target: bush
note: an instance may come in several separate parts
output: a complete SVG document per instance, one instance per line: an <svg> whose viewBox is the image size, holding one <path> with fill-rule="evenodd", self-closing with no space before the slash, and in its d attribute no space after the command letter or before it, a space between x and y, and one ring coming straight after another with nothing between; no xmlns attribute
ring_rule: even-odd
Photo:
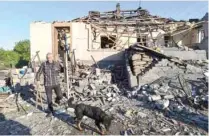
<svg viewBox="0 0 209 136"><path fill-rule="evenodd" d="M0 48L0 67L1 69L8 68L12 65L18 68L22 68L20 67L27 65L30 59L30 44L29 40L25 40L17 42L13 50L5 50L2 48Z"/></svg>

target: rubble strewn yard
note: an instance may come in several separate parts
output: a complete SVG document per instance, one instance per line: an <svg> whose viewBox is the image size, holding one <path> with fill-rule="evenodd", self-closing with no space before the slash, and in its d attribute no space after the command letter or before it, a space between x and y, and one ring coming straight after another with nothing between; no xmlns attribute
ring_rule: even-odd
<svg viewBox="0 0 209 136"><path fill-rule="evenodd" d="M84 116L81 124L85 131L79 131L76 126L74 118L75 116L73 108L68 107L66 103L58 105L54 102L55 115L47 118L47 97L46 97L43 78L41 78L40 84L34 81L37 71L42 61L44 61L46 53L59 62L61 69L59 75L59 81L62 93L74 98L74 104L82 103L100 108L108 114L114 117L112 124L108 133L110 135L208 135L208 79L209 75L208 64L208 51L204 49L208 39L208 26L208 20L206 16L202 19L191 19L187 21L182 20L178 21L171 18L165 18L151 14L147 10L140 7L134 10L122 10L118 2L115 10L106 12L90 11L88 15L71 21L47 23L39 22L35 22L30 25L31 44L30 53L31 59L29 65L19 69L12 68L8 70L0 71L0 135L98 135L99 133L94 120ZM50 69L57 75L55 68L50 63ZM57 77L51 78L51 72L49 69L49 82ZM53 102L55 99L55 93L53 93ZM48 71L44 68L44 72Z"/></svg>
<svg viewBox="0 0 209 136"><path fill-rule="evenodd" d="M114 115L115 119L110 130L110 134L133 135L131 134L146 135L162 135L166 134L177 135L206 135L208 132L208 117L207 113L208 105L208 95L207 80L204 74L208 64L206 61L198 61L186 62L193 65L193 69L190 68L186 69L182 69L166 59L163 59L154 67L143 75L139 86L131 89L128 86L125 69L125 65L117 66L112 65L105 69L100 69L90 66L79 64L76 77L72 80L73 87L70 91L70 95L75 98L77 103L83 103L100 107L109 114ZM0 122L0 134L6 135L4 134L20 135L24 134L43 135L55 134L64 135L73 134L88 135L97 134L96 126L94 125L94 121L88 118L84 118L82 126L86 129L82 132L78 131L74 125L74 109L63 106L56 106L56 116L52 118L45 118L46 114L43 109L35 107L35 99L33 86L28 85L26 86L20 86L16 94L12 94L0 101L4 103L4 106L1 105ZM66 84L63 80L64 76L62 72L60 75L60 81L63 92L66 92ZM42 94L44 102L44 107L46 110L46 98L43 90ZM194 67L200 71L194 71Z"/></svg>

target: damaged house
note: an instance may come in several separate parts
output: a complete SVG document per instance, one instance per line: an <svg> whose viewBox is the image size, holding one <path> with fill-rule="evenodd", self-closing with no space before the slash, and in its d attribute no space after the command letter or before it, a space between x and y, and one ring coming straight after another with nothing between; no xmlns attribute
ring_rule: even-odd
<svg viewBox="0 0 209 136"><path fill-rule="evenodd" d="M207 14L201 20L197 19L191 19L188 21L179 21L169 18L165 18L153 15L150 14L147 10L140 7L134 10L123 10L120 8L120 4L117 4L115 10L106 12L92 11L86 16L69 21L62 22L58 21L54 21L53 23L37 22L31 23L30 28L31 54L31 58L33 58L38 50L39 54L41 60L45 60L45 56L48 52L52 52L56 60L64 60L65 53L64 48L66 43L68 44L72 60L74 64L78 60L85 64L94 64L96 60L100 66L105 66L109 64L124 64L125 56L125 50L135 43L137 43L145 47L152 49L156 49L166 55L176 57L185 60L202 60L206 59L206 55L208 36L208 30L207 26L208 22L207 18ZM132 55L132 61L139 57L141 59L135 63L130 61L126 64L131 66L132 75L137 76L145 71L145 69L151 65L153 61L153 57L146 53L143 52L137 56ZM66 33L66 40L63 40L62 33Z"/></svg>
<svg viewBox="0 0 209 136"><path fill-rule="evenodd" d="M75 19L71 21L65 22L60 22L56 21L52 23L39 22L35 22L31 23L30 28L31 52L31 58L35 55L36 51L40 51L39 55L40 55L41 60L45 60L45 54L48 52L52 52L55 58L63 57L62 47L63 43L59 39L59 33L63 30L67 32L68 36L67 41L72 52L74 51L76 59L81 60L85 62L92 62L91 54L96 61L114 61L118 62L123 59L123 51L131 45L138 42L142 45L149 47L177 47L185 50L189 49L184 47L192 48L194 44L200 43L204 37L203 33L206 33L207 30L202 29L203 27L204 21L199 20L181 21L175 21L175 20L152 15L146 10L141 8L141 7L135 10L122 10L119 4L116 5L116 10L104 12L93 11L89 11L89 15L84 17ZM194 53L192 58L197 58L202 59L202 55L197 55ZM172 55L179 55L178 53L170 51ZM169 51L164 52L169 54ZM203 53L200 50L199 54Z"/></svg>
<svg viewBox="0 0 209 136"><path fill-rule="evenodd" d="M41 22L34 22L30 24L31 62L38 61L45 61L47 52L52 52L55 59L64 63L64 72L59 72L58 80L61 90L70 98L74 98L74 104L83 103L87 105L99 107L109 115L113 115L114 119L107 135L204 135L208 134L208 81L209 74L208 67L209 62L206 55L208 47L208 13L201 19L191 19L187 21L177 21L173 19L151 15L147 10L140 7L134 10L122 10L118 3L115 10L106 12L90 11L87 16L68 21L55 21L51 23ZM11 69L8 73L5 71L0 71L0 113L5 116L0 117L0 134L6 135L7 134L56 135L85 135L95 135L100 134L97 130L93 119L84 118L82 121L82 126L85 131L79 131L74 124L75 109L65 104L57 105L53 94L54 117L50 118L46 118L47 112L45 112L47 105L44 87L44 78L40 78L40 82L34 82L36 71L29 63L29 68L25 67L21 69ZM69 46L69 55L64 49ZM12 85L5 85L12 81ZM37 68L36 63L32 63Z"/></svg>

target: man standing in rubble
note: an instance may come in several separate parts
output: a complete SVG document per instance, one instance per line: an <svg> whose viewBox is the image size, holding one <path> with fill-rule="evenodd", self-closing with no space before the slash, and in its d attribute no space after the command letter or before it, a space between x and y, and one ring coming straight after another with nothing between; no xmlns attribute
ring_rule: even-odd
<svg viewBox="0 0 209 136"><path fill-rule="evenodd" d="M36 75L36 81L40 82L40 76L43 72L44 78L44 84L47 98L49 113L48 112L47 117L54 115L53 105L52 100L52 90L54 90L56 95L56 98L55 103L60 104L61 100L63 97L60 86L58 79L58 76L60 71L60 67L59 63L54 61L52 53L48 53L46 56L47 61L43 62L40 67Z"/></svg>

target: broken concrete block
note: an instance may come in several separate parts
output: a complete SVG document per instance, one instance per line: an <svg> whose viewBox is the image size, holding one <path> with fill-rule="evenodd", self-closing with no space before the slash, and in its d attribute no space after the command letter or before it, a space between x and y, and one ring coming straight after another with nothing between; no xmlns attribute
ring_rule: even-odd
<svg viewBox="0 0 209 136"><path fill-rule="evenodd" d="M171 122L176 125L179 123L175 120L173 119L172 119L171 118Z"/></svg>
<svg viewBox="0 0 209 136"><path fill-rule="evenodd" d="M106 100L110 102L112 99L112 97L110 97Z"/></svg>
<svg viewBox="0 0 209 136"><path fill-rule="evenodd" d="M96 75L99 76L101 75L101 70L98 68L96 68L95 71Z"/></svg>
<svg viewBox="0 0 209 136"><path fill-rule="evenodd" d="M169 105L169 100L159 100L155 102L156 107L161 110L162 110L168 107Z"/></svg>
<svg viewBox="0 0 209 136"><path fill-rule="evenodd" d="M107 93L107 88L103 89L100 91L104 94Z"/></svg>
<svg viewBox="0 0 209 136"><path fill-rule="evenodd" d="M173 107L173 111L180 112L184 111L183 110L183 106L176 105L174 106Z"/></svg>
<svg viewBox="0 0 209 136"><path fill-rule="evenodd" d="M112 96L112 94L111 93L107 93L106 95L108 98Z"/></svg>
<svg viewBox="0 0 209 136"><path fill-rule="evenodd" d="M132 114L133 111L131 110L127 110L124 115L125 116L129 118L131 118Z"/></svg>
<svg viewBox="0 0 209 136"><path fill-rule="evenodd" d="M150 95L148 98L149 101L154 101L161 100L161 96L159 95Z"/></svg>
<svg viewBox="0 0 209 136"><path fill-rule="evenodd" d="M148 95L146 91L142 91L142 94L146 96Z"/></svg>
<svg viewBox="0 0 209 136"><path fill-rule="evenodd" d="M83 89L81 87L77 87L75 86L74 88L76 92L81 93L79 94L83 93Z"/></svg>
<svg viewBox="0 0 209 136"><path fill-rule="evenodd" d="M112 93L112 97L115 98L116 96L116 94L114 93Z"/></svg>
<svg viewBox="0 0 209 136"><path fill-rule="evenodd" d="M132 91L131 94L132 96L136 96L138 92L137 89L136 91Z"/></svg>
<svg viewBox="0 0 209 136"><path fill-rule="evenodd" d="M146 116L148 115L142 112L138 112L137 115L141 117L142 118L148 117Z"/></svg>
<svg viewBox="0 0 209 136"><path fill-rule="evenodd" d="M114 110L114 108L112 107L107 110L110 111L110 112Z"/></svg>
<svg viewBox="0 0 209 136"><path fill-rule="evenodd" d="M171 129L169 128L163 128L162 131L165 132L171 131Z"/></svg>
<svg viewBox="0 0 209 136"><path fill-rule="evenodd" d="M174 135L176 136L180 135L180 132L178 132Z"/></svg>
<svg viewBox="0 0 209 136"><path fill-rule="evenodd" d="M79 80L78 83L79 87L84 87L88 85L88 81L86 80Z"/></svg>
<svg viewBox="0 0 209 136"><path fill-rule="evenodd" d="M111 102L115 102L116 100L114 97L111 101Z"/></svg>
<svg viewBox="0 0 209 136"><path fill-rule="evenodd" d="M196 73L202 73L204 71L202 69L189 64L187 64L187 67L186 67L189 72Z"/></svg>
<svg viewBox="0 0 209 136"><path fill-rule="evenodd" d="M173 99L175 97L172 95L166 95L162 97L165 99Z"/></svg>
<svg viewBox="0 0 209 136"><path fill-rule="evenodd" d="M87 96L92 96L93 94L92 90L91 92L90 90L88 93L87 91Z"/></svg>
<svg viewBox="0 0 209 136"><path fill-rule="evenodd" d="M95 90L97 88L92 84L90 84L89 87L91 90Z"/></svg>
<svg viewBox="0 0 209 136"><path fill-rule="evenodd" d="M116 116L122 120L125 120L125 117L120 114L117 113Z"/></svg>
<svg viewBox="0 0 209 136"><path fill-rule="evenodd" d="M120 92L119 88L114 84L112 84L112 86L116 92Z"/></svg>
<svg viewBox="0 0 209 136"><path fill-rule="evenodd" d="M158 84L153 84L152 87L154 89L159 89L160 87L160 85Z"/></svg>
<svg viewBox="0 0 209 136"><path fill-rule="evenodd" d="M96 90L92 90L92 93L95 97L97 93L97 91Z"/></svg>
<svg viewBox="0 0 209 136"><path fill-rule="evenodd" d="M167 92L170 87L167 85L163 86L158 89L158 91L163 93Z"/></svg>
<svg viewBox="0 0 209 136"><path fill-rule="evenodd" d="M102 104L105 105L105 101L103 97L100 97Z"/></svg>
<svg viewBox="0 0 209 136"><path fill-rule="evenodd" d="M32 116L33 112L31 112L27 114L27 117Z"/></svg>
<svg viewBox="0 0 209 136"><path fill-rule="evenodd" d="M146 84L142 86L141 85L141 90L144 91L148 89L149 87L150 86Z"/></svg>

